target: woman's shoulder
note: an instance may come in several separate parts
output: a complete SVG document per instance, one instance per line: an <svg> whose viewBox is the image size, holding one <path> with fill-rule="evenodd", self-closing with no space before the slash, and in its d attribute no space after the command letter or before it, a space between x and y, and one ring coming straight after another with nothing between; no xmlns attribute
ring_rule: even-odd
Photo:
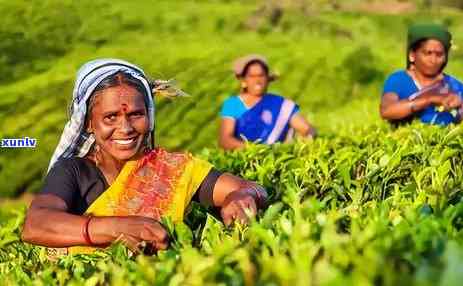
<svg viewBox="0 0 463 286"><path fill-rule="evenodd" d="M401 70L397 70L388 75L387 79L385 80L400 80L409 79L409 76L405 69L399 69Z"/></svg>
<svg viewBox="0 0 463 286"><path fill-rule="evenodd" d="M412 93L416 91L416 87L412 79L408 73L404 70L399 70L390 74L386 79L384 83L383 90L383 95L387 93L394 93L398 94L400 98L404 98L409 96Z"/></svg>
<svg viewBox="0 0 463 286"><path fill-rule="evenodd" d="M82 159L83 161L83 158L75 157L72 157L68 158L62 158L56 161L51 170L56 169L72 169L78 167L83 164Z"/></svg>
<svg viewBox="0 0 463 286"><path fill-rule="evenodd" d="M444 74L444 78L445 77L447 81L449 81L457 83L461 85L463 85L461 81L462 80L457 79L456 77L449 74Z"/></svg>
<svg viewBox="0 0 463 286"><path fill-rule="evenodd" d="M242 102L239 96L237 95L232 95L230 96L224 100L223 104L226 105L233 105L238 104Z"/></svg>
<svg viewBox="0 0 463 286"><path fill-rule="evenodd" d="M69 176L77 177L81 176L81 174L91 171L97 167L92 165L92 163L87 159L79 157L71 157L69 158L63 158L58 160L53 166L50 171L50 173L59 174L65 174Z"/></svg>
<svg viewBox="0 0 463 286"><path fill-rule="evenodd" d="M227 117L236 119L237 118L247 110L247 108L244 104L240 97L236 95L232 96L231 96L224 101L220 114L223 117Z"/></svg>
<svg viewBox="0 0 463 286"><path fill-rule="evenodd" d="M71 203L69 195L79 188L79 181L84 178L80 175L83 173L79 170L83 167L83 163L80 158L72 157L70 158L62 158L57 161L53 166L48 173L46 177L44 186L42 190L43 193L49 193L56 194L65 200L68 204L69 207Z"/></svg>
<svg viewBox="0 0 463 286"><path fill-rule="evenodd" d="M453 76L446 74L444 74L444 81L448 83L451 90L461 96L463 95L463 84L460 80Z"/></svg>

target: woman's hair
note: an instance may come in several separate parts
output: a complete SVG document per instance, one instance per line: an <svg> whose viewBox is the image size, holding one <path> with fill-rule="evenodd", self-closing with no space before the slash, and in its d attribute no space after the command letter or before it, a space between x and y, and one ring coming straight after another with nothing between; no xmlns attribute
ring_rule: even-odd
<svg viewBox="0 0 463 286"><path fill-rule="evenodd" d="M411 51L415 52L423 46L423 44L429 40L431 39L429 38L424 38L422 39L421 39L412 44L409 49L407 55L407 69L409 69L413 63L411 61L410 63L409 54ZM444 47L445 52L445 56L446 58L444 63L440 69L440 72L442 72L446 66L448 61L448 49L447 51Z"/></svg>
<svg viewBox="0 0 463 286"><path fill-rule="evenodd" d="M247 73L249 68L252 64L256 64L256 63L260 65L264 70L267 76L269 76L269 67L261 61L256 59L257 60L253 60L246 64L243 70L242 77L245 77Z"/></svg>
<svg viewBox="0 0 463 286"><path fill-rule="evenodd" d="M418 41L417 41L411 45L408 51L408 54L412 51L415 52L429 39L424 38L426 39L422 39ZM411 67L412 63L410 60L408 55L407 56L407 69Z"/></svg>
<svg viewBox="0 0 463 286"><path fill-rule="evenodd" d="M146 90L142 82L134 77L128 73L124 72L119 72L107 78L100 82L94 90L92 94L89 99L87 110L87 120L90 116L95 103L96 98L98 97L98 93L108 88L124 85L128 85L133 87L143 95L144 95L145 106L147 106L147 96L150 96L146 92Z"/></svg>

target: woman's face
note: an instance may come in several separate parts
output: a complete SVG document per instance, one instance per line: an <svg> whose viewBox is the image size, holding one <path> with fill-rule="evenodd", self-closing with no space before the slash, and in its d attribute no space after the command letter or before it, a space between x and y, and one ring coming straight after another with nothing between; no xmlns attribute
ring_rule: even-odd
<svg viewBox="0 0 463 286"><path fill-rule="evenodd" d="M420 46L416 51L411 51L409 56L411 62L414 62L415 69L419 72L426 76L431 77L438 75L441 71L441 69L446 60L446 54L445 49L441 42L434 39L430 39L423 42Z"/></svg>
<svg viewBox="0 0 463 286"><path fill-rule="evenodd" d="M144 139L149 130L149 122L143 95L135 88L126 84L118 86L107 88L97 93L89 122L88 131L94 133L96 143L101 149L104 155L109 155L120 161L127 161L139 153L142 149L144 143Z"/></svg>
<svg viewBox="0 0 463 286"><path fill-rule="evenodd" d="M252 63L247 69L246 73L242 79L242 85L245 86L248 93L254 95L261 96L266 92L269 82L268 74L267 73L260 63Z"/></svg>

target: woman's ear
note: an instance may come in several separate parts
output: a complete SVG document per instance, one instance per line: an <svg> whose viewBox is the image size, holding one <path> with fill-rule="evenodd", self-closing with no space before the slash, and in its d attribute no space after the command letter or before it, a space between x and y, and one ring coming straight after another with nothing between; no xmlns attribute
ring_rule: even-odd
<svg viewBox="0 0 463 286"><path fill-rule="evenodd" d="M92 134L93 132L92 122L90 118L87 123L86 131L87 133Z"/></svg>
<svg viewBox="0 0 463 286"><path fill-rule="evenodd" d="M410 51L408 56L409 60L410 63L413 64L415 63L415 53L412 51Z"/></svg>

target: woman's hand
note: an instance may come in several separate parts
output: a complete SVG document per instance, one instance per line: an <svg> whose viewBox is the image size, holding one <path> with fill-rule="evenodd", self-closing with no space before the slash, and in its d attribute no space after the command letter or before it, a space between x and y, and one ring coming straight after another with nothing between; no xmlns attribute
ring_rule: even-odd
<svg viewBox="0 0 463 286"><path fill-rule="evenodd" d="M316 130L299 112L295 114L294 114L291 119L290 121L290 125L297 133L298 134L304 138L311 138L313 139L316 135Z"/></svg>
<svg viewBox="0 0 463 286"><path fill-rule="evenodd" d="M450 94L444 97L443 98L442 103L442 107L443 105L446 111L456 108L459 108L462 104L462 102L461 97L454 93L450 93Z"/></svg>
<svg viewBox="0 0 463 286"><path fill-rule="evenodd" d="M234 221L238 222L242 224L248 224L251 218L255 217L257 213L257 207L255 199L253 195L247 190L241 190L239 191L235 191L230 193L226 196L221 209L221 215L224 223L228 226Z"/></svg>
<svg viewBox="0 0 463 286"><path fill-rule="evenodd" d="M428 102L428 104L426 105L442 106L445 98L444 95L432 93L427 93L421 96L421 98L422 98Z"/></svg>
<svg viewBox="0 0 463 286"><path fill-rule="evenodd" d="M424 98L426 98L429 102L431 104L438 107L442 107L443 111L448 111L459 107L463 104L462 103L461 97L454 93L449 93L447 94L426 94Z"/></svg>
<svg viewBox="0 0 463 286"><path fill-rule="evenodd" d="M241 178L228 173L224 173L220 175L215 183L213 190L201 189L199 194L200 202L206 206L215 206L221 208L221 214L223 221L226 225L230 225L235 220L243 224L248 223L250 218L256 215L258 207L260 209L266 208L268 196L266 190L262 187L253 182L245 180ZM209 194L211 190L213 194Z"/></svg>
<svg viewBox="0 0 463 286"><path fill-rule="evenodd" d="M55 195L49 194L40 194L33 201L27 213L23 228L22 237L23 241L39 245L50 247L64 247L89 245L83 234L83 230L89 218L68 213L68 209L66 203L60 198ZM116 240L124 242L129 248L135 252L140 252L140 248L144 243L148 249L151 247L156 250L168 248L168 237L167 233L160 223L153 219L138 216L120 217L109 216L107 217L100 217L96 216L91 218L87 225L88 235L93 245L103 246L108 245Z"/></svg>
<svg viewBox="0 0 463 286"><path fill-rule="evenodd" d="M150 218L138 216L129 216L127 217L117 217L115 222L117 225L112 226L114 237L116 241L120 241L126 245L133 253L138 253L144 250L150 253L154 252L157 250L162 250L167 248L169 244L169 240L168 233L158 221Z"/></svg>

